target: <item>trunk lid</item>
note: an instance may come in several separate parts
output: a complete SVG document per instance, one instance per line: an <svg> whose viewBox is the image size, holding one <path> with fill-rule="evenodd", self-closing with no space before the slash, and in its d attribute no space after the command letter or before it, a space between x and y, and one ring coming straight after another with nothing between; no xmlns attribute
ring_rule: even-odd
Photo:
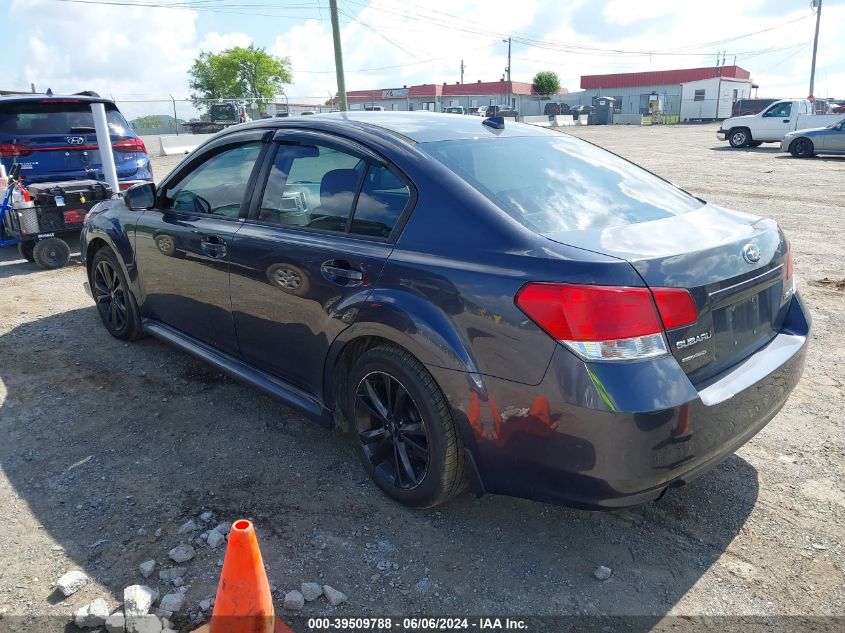
<svg viewBox="0 0 845 633"><path fill-rule="evenodd" d="M782 325L792 290L792 282L786 280L786 258L788 246L776 222L706 204L698 209L681 215L650 221L606 228L545 234L549 239L628 261L649 287L687 288L692 294L700 315L696 324L667 331L667 338L674 356L695 384L703 381L746 358L774 337Z"/></svg>

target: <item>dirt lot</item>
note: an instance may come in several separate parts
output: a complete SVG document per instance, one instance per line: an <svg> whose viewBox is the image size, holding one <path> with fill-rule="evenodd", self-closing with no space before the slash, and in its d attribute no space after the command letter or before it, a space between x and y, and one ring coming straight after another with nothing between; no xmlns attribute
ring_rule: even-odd
<svg viewBox="0 0 845 633"><path fill-rule="evenodd" d="M41 272L6 248L0 254L0 486L0 625L27 629L34 621L51 622L62 631L69 613L99 596L118 607L125 586L143 581L168 592L156 575L171 548L200 534L176 535L181 524L208 509L221 521L244 516L254 518L277 599L306 580L326 583L348 594L349 602L331 611L322 599L306 605L305 614L375 615L450 614L544 615L569 614L664 615L845 615L845 389L845 289L827 281L845 280L845 158L791 159L769 147L730 151L709 126L578 128L574 133L620 153L711 202L778 219L792 241L800 287L815 323L805 377L783 410L759 436L708 475L646 507L611 513L589 513L508 498L464 496L437 511L412 511L390 502L370 484L343 435L323 430L289 409L150 338L128 346L107 336L81 286L84 276L78 262L60 271ZM197 545L197 556L186 564L187 603L178 623L199 611L198 602L214 593L223 549ZM52 588L57 578L70 569L82 569L92 581L72 597L60 601ZM137 566L148 558L158 561L156 573L145 581ZM162 177L177 159L157 159L156 174ZM613 569L608 581L592 577L598 564Z"/></svg>

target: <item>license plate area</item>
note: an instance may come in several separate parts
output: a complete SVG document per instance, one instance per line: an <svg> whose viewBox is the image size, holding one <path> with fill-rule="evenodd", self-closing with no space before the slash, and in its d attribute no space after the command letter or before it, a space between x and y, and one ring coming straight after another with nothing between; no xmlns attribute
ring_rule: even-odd
<svg viewBox="0 0 845 633"><path fill-rule="evenodd" d="M715 347L716 358L735 358L743 352L752 349L771 338L774 332L773 322L777 309L774 303L772 289L767 289L735 303L713 311Z"/></svg>

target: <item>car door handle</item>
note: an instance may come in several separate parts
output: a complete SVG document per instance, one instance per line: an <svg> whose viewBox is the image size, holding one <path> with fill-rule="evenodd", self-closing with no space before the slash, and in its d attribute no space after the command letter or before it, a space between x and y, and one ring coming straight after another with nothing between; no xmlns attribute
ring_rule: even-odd
<svg viewBox="0 0 845 633"><path fill-rule="evenodd" d="M203 235L201 239L201 250L210 257L217 258L221 258L226 256L227 250L225 241L222 237L215 235Z"/></svg>
<svg viewBox="0 0 845 633"><path fill-rule="evenodd" d="M790 121L790 119L783 119L782 122L785 123L789 123Z"/></svg>
<svg viewBox="0 0 845 633"><path fill-rule="evenodd" d="M339 266L339 262L332 261L324 262L321 266L321 271L330 278L332 277L357 282L363 281L363 271L347 267Z"/></svg>

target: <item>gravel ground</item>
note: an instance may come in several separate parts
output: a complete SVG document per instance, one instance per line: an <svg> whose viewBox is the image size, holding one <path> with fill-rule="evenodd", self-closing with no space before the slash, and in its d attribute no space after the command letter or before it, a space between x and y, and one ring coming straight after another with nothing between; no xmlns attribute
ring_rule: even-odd
<svg viewBox="0 0 845 633"><path fill-rule="evenodd" d="M182 523L210 510L220 522L248 516L255 521L280 613L284 593L310 581L328 584L348 594L348 602L331 609L322 597L306 604L302 614L372 615L451 614L542 615L579 614L663 615L845 615L845 468L843 436L845 334L843 328L845 264L841 255L845 232L845 158L790 159L768 147L736 151L715 140L715 126L577 128L573 132L643 165L696 194L722 205L778 219L792 240L799 285L815 323L805 376L781 413L739 453L688 486L670 491L660 502L622 512L590 513L510 498L463 496L436 511L407 510L386 499L371 485L344 436L321 429L293 411L150 338L130 345L109 338L81 287L83 273L77 259L63 270L44 272L19 259L13 249L0 250L0 514L0 623L27 628L46 621L62 631L72 611L100 597L117 608L127 585L146 582L164 593L175 591L157 579L172 547L193 541L205 528L177 535ZM194 543L197 555L185 565L186 607L173 620L185 630L200 601L214 594L223 549ZM67 599L53 590L56 580L71 568L83 570L92 581ZM180 158L155 158L156 174L161 178ZM157 568L146 581L137 566L152 558ZM602 564L612 571L601 581L593 573Z"/></svg>

